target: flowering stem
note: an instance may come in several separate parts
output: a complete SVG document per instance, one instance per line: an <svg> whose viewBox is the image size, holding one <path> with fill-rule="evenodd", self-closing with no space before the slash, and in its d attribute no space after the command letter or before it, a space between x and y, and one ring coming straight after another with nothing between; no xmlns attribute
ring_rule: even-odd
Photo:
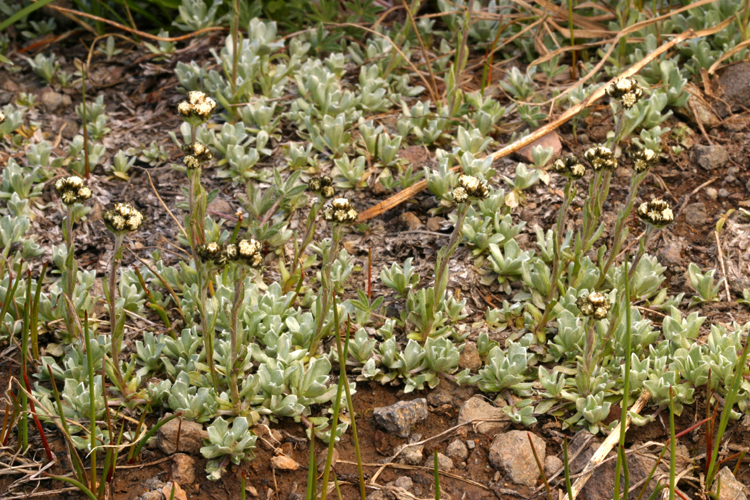
<svg viewBox="0 0 750 500"><path fill-rule="evenodd" d="M559 213L555 238L554 243L554 253L553 270L550 290L546 299L546 306L544 314L542 318L535 329L536 336L543 344L546 340L544 333L544 328L549 320L553 307L552 301L555 295L557 288L557 284L567 264L567 260L563 263L562 247L564 230L566 225L568 208L573 196L572 186L574 182L569 178L566 183L563 202Z"/></svg>
<svg viewBox="0 0 750 500"><path fill-rule="evenodd" d="M613 264L616 257L619 252L622 245L622 233L626 222L632 210L639 185L645 177L645 172L634 175L631 182L631 186L629 194L625 204L619 213L617 219L612 244L607 261L601 269L600 277L595 289L599 289L605 282L607 273Z"/></svg>
<svg viewBox="0 0 750 500"><path fill-rule="evenodd" d="M331 271L333 264L337 257L339 244L342 238L343 229L341 225L334 223L332 227L332 241L330 249L323 265L321 277L322 285L322 295L320 299L321 308L318 311L317 323L315 333L309 351L309 356L314 356L316 352L323 333L325 321L327 317L329 306L333 292L333 286L330 279Z"/></svg>
<svg viewBox="0 0 750 500"><path fill-rule="evenodd" d="M77 332L75 326L75 318L77 314L74 304L74 295L77 276L77 264L74 253L75 253L73 230L73 205L67 205L67 215L65 219L65 240L67 253L66 264L66 274L64 282L64 290L69 300L65 301L68 313L66 320L66 326L69 334L73 337L77 337Z"/></svg>
<svg viewBox="0 0 750 500"><path fill-rule="evenodd" d="M290 272L290 278L287 283L284 284L284 293L289 292L296 282L294 279L297 274L298 268L300 265L300 259L311 242L313 238L315 230L315 221L319 212L323 205L323 200L318 200L313 206L309 215L308 216L306 231L301 245L295 249L294 257L291 263ZM296 279L301 280L301 272L300 276Z"/></svg>
<svg viewBox="0 0 750 500"><path fill-rule="evenodd" d="M453 232L447 246L438 253L434 286L434 298L430 318L426 321L422 332L421 343L424 344L432 332L435 316L439 308L442 304L448 281L448 264L451 257L457 248L461 240L463 223L471 204L467 202L462 204L459 208L457 218Z"/></svg>
<svg viewBox="0 0 750 500"><path fill-rule="evenodd" d="M214 388L218 393L219 387L218 375L215 368L214 361L214 328L213 321L209 320L206 309L206 304L208 300L208 286L210 282L210 273L207 277L208 270L204 268L198 270L198 286L200 290L200 300L198 306L201 319L201 326L203 335L204 349L206 353L206 360L209 370Z"/></svg>
<svg viewBox="0 0 750 500"><path fill-rule="evenodd" d="M246 275L245 269L241 267L237 266L234 271L235 275L234 284L235 291L231 314L230 344L231 348L231 364L229 370L230 389L232 397L232 403L238 406L240 398L238 387L239 368L237 365L239 354L240 341L239 337L240 331L240 327L238 315L240 306L244 300L245 293L244 282Z"/></svg>
<svg viewBox="0 0 750 500"><path fill-rule="evenodd" d="M650 237L653 231L654 226L650 224L647 224L647 228L644 237L640 241L639 249L628 273L628 280L632 280L637 266L644 254Z"/></svg>
<svg viewBox="0 0 750 500"><path fill-rule="evenodd" d="M119 358L123 336L124 328L124 323L121 328L116 305L117 281L117 273L122 259L124 234L115 234L114 250L110 268L108 300L110 323L111 351L111 359L118 388L127 399L129 394L121 369Z"/></svg>

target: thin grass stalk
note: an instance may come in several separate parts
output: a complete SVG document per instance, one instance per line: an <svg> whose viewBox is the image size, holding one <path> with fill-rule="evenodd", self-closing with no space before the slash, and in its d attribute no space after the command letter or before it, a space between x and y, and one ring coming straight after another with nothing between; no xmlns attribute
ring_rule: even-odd
<svg viewBox="0 0 750 500"><path fill-rule="evenodd" d="M706 414L707 424L705 433L706 457L706 461L704 470L704 474L708 475L708 469L711 461L713 446L713 424L714 424L718 408L718 401L714 407L713 415L713 419L711 411L712 389L712 372L709 368L706 390Z"/></svg>
<svg viewBox="0 0 750 500"><path fill-rule="evenodd" d="M154 425L138 443L134 449L131 457L129 457L128 462L132 463L134 459L138 456L140 452L150 438L165 424L174 419L182 416L182 412L178 412L174 414L169 416L162 419ZM179 441L179 432L178 434L178 443Z"/></svg>
<svg viewBox="0 0 750 500"><path fill-rule="evenodd" d="M308 479L306 494L306 500L315 500L317 492L317 486L316 482L317 478L317 461L315 453L315 425L311 424L310 454L309 458Z"/></svg>
<svg viewBox="0 0 750 500"><path fill-rule="evenodd" d="M333 480L334 478L334 486L337 496L337 500L343 500L340 489L339 484L337 477L337 476L334 472Z"/></svg>
<svg viewBox="0 0 750 500"><path fill-rule="evenodd" d="M112 430L112 423L109 408L107 392L104 382L106 379L106 357L102 356L102 363L101 372L104 404L106 421L110 445L114 444L114 434ZM105 485L109 477L115 472L113 468L111 475L109 470L112 465L112 448L106 448L104 465L97 495L99 498L103 498Z"/></svg>
<svg viewBox="0 0 750 500"><path fill-rule="evenodd" d="M87 116L86 93L86 80L87 66L81 63L82 100L82 115L83 137L84 161L85 178L89 181L90 177L89 141L87 126Z"/></svg>
<svg viewBox="0 0 750 500"><path fill-rule="evenodd" d="M432 87L430 90L432 95L436 97L438 95L437 86L437 82L427 50L422 39L415 21L414 16L406 2L406 0L402 0L405 9L420 46L430 76Z"/></svg>
<svg viewBox="0 0 750 500"><path fill-rule="evenodd" d="M747 450L743 450L739 455L737 463L733 471L733 475L736 477L739 471L740 467L747 452Z"/></svg>
<svg viewBox="0 0 750 500"><path fill-rule="evenodd" d="M358 436L353 400L349 384L345 381L344 386L347 401L347 405L350 416L353 439L359 479L359 487L361 500L366 500L366 494L361 452ZM348 334L350 330L350 324L348 319L344 346L342 351L340 333L336 331L337 351L339 356L340 372L340 377L347 381L346 368L346 361L348 354L349 344L350 338ZM336 308L336 301L334 295L334 308Z"/></svg>
<svg viewBox="0 0 750 500"><path fill-rule="evenodd" d="M110 267L110 273L108 285L108 300L110 323L111 359L118 388L127 400L131 396L122 373L119 358L124 330L120 332L120 320L116 306L117 292L117 275L123 252L123 247L124 234L115 234L113 255Z"/></svg>
<svg viewBox="0 0 750 500"><path fill-rule="evenodd" d="M33 400L29 399L29 405L34 422L41 439L44 448L49 461L51 462L54 461L54 457L52 453L46 437L46 434L38 417L35 406ZM23 374L24 379L24 383L26 387L31 387L26 370Z"/></svg>
<svg viewBox="0 0 750 500"><path fill-rule="evenodd" d="M573 0L568 0L568 16L570 36L570 43L571 47L575 46L575 38L573 18ZM576 55L576 51L572 51L571 56L572 57L571 64L571 76L573 80L577 80Z"/></svg>
<svg viewBox="0 0 750 500"><path fill-rule="evenodd" d="M563 446L563 454L564 462L563 460L564 469L565 489L568 499L569 500L573 500L573 495L570 474L567 436L565 436Z"/></svg>
<svg viewBox="0 0 750 500"><path fill-rule="evenodd" d="M625 277L623 302L626 317L625 330L625 364L623 378L623 397L621 405L621 418L619 447L624 451L618 454L615 471L614 500L619 500L620 496L620 472L623 465L627 468L627 459L624 453L626 430L627 415L629 403L631 356L632 346L632 323L630 299L630 280ZM629 253L626 253L625 262L629 263ZM629 483L626 479L625 486L629 490ZM627 499L627 492L623 498Z"/></svg>
<svg viewBox="0 0 750 500"><path fill-rule="evenodd" d="M547 494L549 500L552 500L552 493L544 471L544 468L539 458L531 437L531 433L527 431L527 437L532 450L533 455L539 471L543 480Z"/></svg>
<svg viewBox="0 0 750 500"><path fill-rule="evenodd" d="M2 307L0 310L0 322L3 322L11 303L14 302L15 293L16 293L18 285L20 281L20 268L14 279L12 269L10 269L9 276L9 283L8 288L9 292L6 293L5 301L2 305ZM8 327L9 335L13 336L13 328Z"/></svg>
<svg viewBox="0 0 750 500"><path fill-rule="evenodd" d="M710 488L716 473L716 462L718 455L718 449L726 429L729 417L742 381L744 377L745 366L750 346L750 338L745 340L745 345L738 361L732 386L726 397L724 407L714 445L710 464L706 478L706 487Z"/></svg>
<svg viewBox="0 0 750 500"><path fill-rule="evenodd" d="M675 456L676 452L675 426L674 417L673 390L671 386L669 390L670 428L670 467L669 500L674 500L676 483L676 460Z"/></svg>
<svg viewBox="0 0 750 500"><path fill-rule="evenodd" d="M85 485L81 482L69 477L62 476L46 475L52 479L67 483L77 488L91 500L98 500L92 491Z"/></svg>
<svg viewBox="0 0 750 500"><path fill-rule="evenodd" d="M441 497L440 492L441 488L440 486L439 465L438 454L437 450L434 450L433 459L434 457L433 466L434 479L435 495L435 500L440 500Z"/></svg>
<svg viewBox="0 0 750 500"><path fill-rule="evenodd" d="M96 427L95 382L93 362L93 356L91 350L91 342L89 328L88 312L86 310L84 318L84 337L88 368L90 403L90 439L91 473L90 477L91 491L97 491L96 460Z"/></svg>
<svg viewBox="0 0 750 500"><path fill-rule="evenodd" d="M87 483L88 479L84 465L81 459L72 443L70 431L65 416L59 392L57 388L52 370L50 365L47 365L47 370L50 378L51 384L65 439L68 447L72 462L78 478L81 483Z"/></svg>
<svg viewBox="0 0 750 500"><path fill-rule="evenodd" d="M26 298L23 309L23 322L21 334L22 340L21 355L22 355L21 378L21 392L20 396L21 404L21 419L19 423L19 440L21 443L21 449L25 451L28 446L28 414L29 400L26 392L31 389L27 384L28 377L26 377L29 342L29 330L31 302L31 286L29 280L26 287Z"/></svg>
<svg viewBox="0 0 750 500"><path fill-rule="evenodd" d="M18 416L19 412L20 406L17 399L11 391L7 394L10 396L13 409L12 415L10 419L8 428L5 433L2 442L2 446L7 446L10 436L12 428Z"/></svg>
<svg viewBox="0 0 750 500"><path fill-rule="evenodd" d="M10 405L6 404L6 407L4 411L2 426L0 429L0 443L4 442L5 437L7 432L9 432L9 418L10 414L9 407Z"/></svg>
<svg viewBox="0 0 750 500"><path fill-rule="evenodd" d="M239 33L239 0L235 0L232 2L233 6L233 17L232 21L231 34L233 42L233 52L231 81L233 97L237 99L237 79L238 67L240 38Z"/></svg>
<svg viewBox="0 0 750 500"><path fill-rule="evenodd" d="M333 413L331 427L331 434L329 442L328 450L323 477L321 499L326 500L328 489L328 479L330 474L331 466L336 439L337 426L340 409L341 396L343 391L343 386L347 384L346 378L340 376L339 378L336 396L333 407ZM336 337L338 337L339 323L339 318L335 294L332 293L334 316L334 322L336 333ZM345 359L348 354L345 350L343 354L343 359L340 355L339 360Z"/></svg>
<svg viewBox="0 0 750 500"><path fill-rule="evenodd" d="M246 489L245 491L246 485L246 481L244 472L242 473L241 474L241 483L240 500L245 500L246 496Z"/></svg>
<svg viewBox="0 0 750 500"><path fill-rule="evenodd" d="M41 292L43 283L49 263L50 262L45 262L42 269L39 277L37 281L37 286L32 306L30 327L31 331L32 355L35 360L41 360L40 356L38 340L38 323L39 305L41 297ZM31 282L31 278L29 275L29 287Z"/></svg>
<svg viewBox="0 0 750 500"><path fill-rule="evenodd" d="M629 496L630 479L629 476L629 466L628 464L624 446L619 446L622 453L623 459L622 465L623 467L623 472L624 482L623 486L624 490L623 499L628 500Z"/></svg>
<svg viewBox="0 0 750 500"><path fill-rule="evenodd" d="M333 292L333 286L331 282L331 271L338 254L338 250L342 237L342 233L343 229L341 225L334 223L332 227L332 243L326 260L323 265L321 276L322 289L321 306L317 320L316 329L309 350L309 355L314 356L317 350L324 331L324 326ZM337 312L334 307L334 313L337 317ZM336 326L338 329L338 322Z"/></svg>

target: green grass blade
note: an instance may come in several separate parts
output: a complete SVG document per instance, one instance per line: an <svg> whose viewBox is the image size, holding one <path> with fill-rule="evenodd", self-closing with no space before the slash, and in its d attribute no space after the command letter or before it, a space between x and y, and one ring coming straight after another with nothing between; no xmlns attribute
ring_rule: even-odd
<svg viewBox="0 0 750 500"><path fill-rule="evenodd" d="M18 21L28 16L37 10L45 6L54 0L40 0L33 3L21 10L16 13L12 16L1 23L0 24L0 31L4 30Z"/></svg>

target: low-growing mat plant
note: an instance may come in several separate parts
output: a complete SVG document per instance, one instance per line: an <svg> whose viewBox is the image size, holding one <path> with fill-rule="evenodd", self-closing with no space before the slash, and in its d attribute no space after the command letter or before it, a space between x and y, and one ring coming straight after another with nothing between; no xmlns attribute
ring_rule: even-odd
<svg viewBox="0 0 750 500"><path fill-rule="evenodd" d="M669 408L670 476L650 496L679 494L675 452L675 418L706 389L706 424L705 495L728 458L719 454L730 422L750 407L745 377L750 325L706 321L701 308L720 299L722 281L692 262L687 269L692 296L668 294L664 269L648 247L676 218L671 204L646 181L675 148L667 124L673 109L688 105L687 82L710 72L723 57L746 58L745 34L726 30L695 38L688 30L710 30L714 21L748 19L750 9L718 2L682 9L653 25L647 6L616 2L607 30L621 33L599 52L576 46L576 32L597 9L567 1L568 33L531 29L548 21L531 8L502 2L437 2L435 14L420 16L421 2L404 3L403 22L392 23L373 2L293 2L286 6L186 0L173 12L174 28L193 31L228 26L229 34L209 62L177 61L174 70L183 98L175 107L183 125L169 136L182 152L181 164L170 164L185 185L172 206L154 192L178 228L170 251L130 247L128 235L153 222L140 212L138 201L117 203L102 212L103 223L113 235L112 254L102 282L105 320L96 316L95 273L76 261L80 223L104 194L96 165L111 165L111 180L138 181L142 165L163 166L176 156L157 137L135 151L107 151L116 122L108 117L104 94L86 97L91 58L118 58L114 35L105 34L101 8L116 14L119 8L92 3L90 18L106 47L76 66L80 74L82 134L54 147L35 132L33 99L23 95L0 111L0 137L14 153L0 178L0 337L20 347L20 370L4 415L0 440L31 457L30 433L38 432L49 461L54 461L42 423L53 423L63 436L75 476L55 476L94 500L111 497L120 453L133 463L161 426L179 417L205 424L209 434L201 447L210 481L255 458L255 424L291 420L303 424L310 444L306 499L327 498L331 473L337 498L343 498L332 460L336 445L351 426L360 498L367 497L354 397L359 384L381 382L409 392L429 390L448 382L473 386L496 401L515 426L532 426L547 414L561 421L564 430L608 434L616 423L605 423L614 404L621 406L613 498L628 498L630 486L626 444L627 421L642 426ZM428 210L452 222L431 269L411 257L384 265L374 288L369 248L365 286L360 286L362 267L353 232L370 232L362 212L373 186L413 191L424 182L434 202ZM530 164L500 165L487 152L499 142L518 140L547 120L548 103L582 108L571 124L576 143L579 123L591 113L609 132L577 156L534 147ZM42 253L29 228L47 182L60 197L62 244L53 246L40 267L35 261ZM503 296L476 325L462 321L472 312L454 269L463 264ZM562 188L550 228L517 216L542 190L542 184ZM52 85L75 86L54 54L28 59L31 70ZM164 62L177 50L164 25L158 38L137 30L130 11L131 34L159 43L145 48ZM219 214L207 208L220 195L219 185L238 190L236 214ZM664 37L678 35L690 39L672 58L651 56ZM503 96L484 91L493 82L494 53L508 54L506 75L493 85ZM482 363L478 370L459 369L461 354L473 341ZM409 161L403 149L419 145L431 154L422 168ZM568 70L585 81L560 94L554 82ZM586 101L602 84L609 106L594 110ZM659 409L638 414L630 404L644 395ZM482 91L467 92L467 79L482 67ZM37 2L0 24L20 23L44 2ZM566 492L573 498L566 437L563 448ZM327 443L324 468L319 479L315 443ZM48 32L55 25L30 21L22 33ZM441 496L437 449L433 455L435 499ZM626 65L649 59L637 75L621 77ZM132 347L125 332L148 316L148 329L135 328ZM283 18L284 37L275 21L259 19L260 11ZM531 442L548 497L553 492ZM610 190L626 183L619 208ZM140 1L126 0L137 14L146 15ZM391 294L397 314L387 314L385 298ZM125 247L139 263L124 266ZM131 423L115 407L138 415ZM307 13L321 25L302 23ZM654 477L657 461L638 497Z"/></svg>

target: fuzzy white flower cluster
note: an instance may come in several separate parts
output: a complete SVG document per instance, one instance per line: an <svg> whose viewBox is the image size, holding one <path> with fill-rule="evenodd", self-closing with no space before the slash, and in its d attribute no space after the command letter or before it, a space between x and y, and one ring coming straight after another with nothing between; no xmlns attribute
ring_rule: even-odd
<svg viewBox="0 0 750 500"><path fill-rule="evenodd" d="M124 203L116 203L113 209L106 211L103 216L103 220L107 226L112 232L117 233L133 232L139 229L145 220L143 214L131 205Z"/></svg>
<svg viewBox="0 0 750 500"><path fill-rule="evenodd" d="M663 227L674 221L674 215L669 204L665 201L660 199L654 199L650 201L642 203L637 210L637 214L643 221L656 227Z"/></svg>
<svg viewBox="0 0 750 500"><path fill-rule="evenodd" d="M350 201L346 198L336 198L329 204L323 207L322 212L323 219L329 222L340 223L355 223L358 217L358 213L351 205Z"/></svg>
<svg viewBox="0 0 750 500"><path fill-rule="evenodd" d="M188 98L180 101L177 106L178 114L187 120L196 118L202 121L206 121L211 116L217 105L215 100L209 97L204 93L200 91L189 91Z"/></svg>
<svg viewBox="0 0 750 500"><path fill-rule="evenodd" d="M56 181L55 188L61 196L62 202L66 205L72 205L76 203L85 201L91 198L92 192L90 188L86 186L83 180L77 176L69 176L71 177L62 178Z"/></svg>

